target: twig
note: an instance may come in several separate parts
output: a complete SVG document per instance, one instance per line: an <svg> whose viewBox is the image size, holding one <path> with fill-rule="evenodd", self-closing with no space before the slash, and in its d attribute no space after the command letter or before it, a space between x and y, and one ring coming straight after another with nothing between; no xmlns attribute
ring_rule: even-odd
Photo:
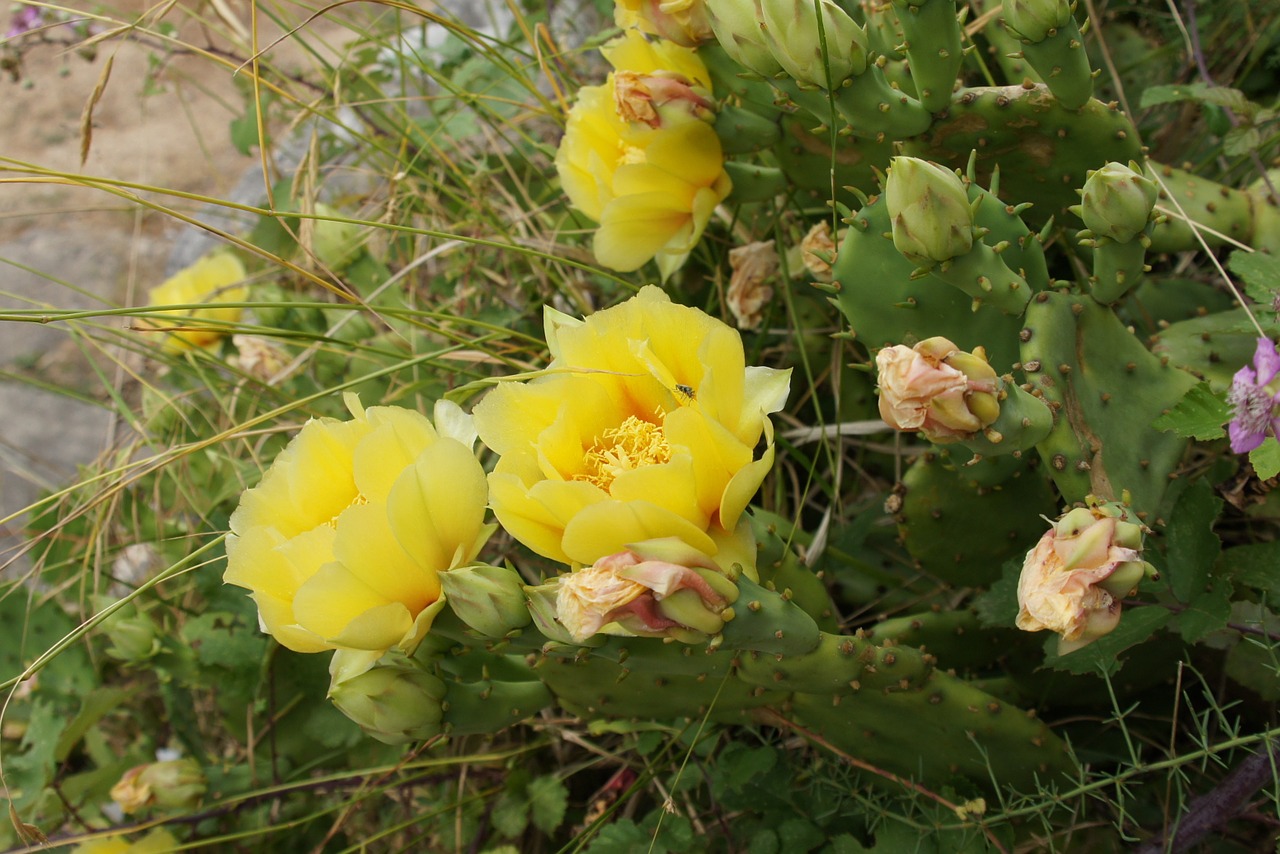
<svg viewBox="0 0 1280 854"><path fill-rule="evenodd" d="M1134 854L1176 854L1187 851L1211 833L1242 813L1247 801L1264 785L1275 777L1275 765L1280 759L1280 745L1250 755L1228 774L1216 788L1195 799L1189 806L1170 838L1168 833L1161 833L1142 845Z"/></svg>

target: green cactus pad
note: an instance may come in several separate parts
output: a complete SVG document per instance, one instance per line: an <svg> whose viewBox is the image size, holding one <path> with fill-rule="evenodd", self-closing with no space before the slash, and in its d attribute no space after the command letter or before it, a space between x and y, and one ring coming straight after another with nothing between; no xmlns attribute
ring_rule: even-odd
<svg viewBox="0 0 1280 854"><path fill-rule="evenodd" d="M1066 505L1082 501L1090 493L1106 500L1119 500L1126 490L1141 519L1150 523L1156 521L1167 486L1186 449L1187 441L1149 428L1158 416L1175 405L1197 381L1192 375L1174 368L1149 352L1112 312L1087 297L1057 293L1041 293L1031 302L1022 334L1023 367L1031 385L1056 410L1054 429L1037 448Z"/></svg>
<svg viewBox="0 0 1280 854"><path fill-rule="evenodd" d="M1042 535L1045 526L1041 515L1055 516L1058 508L1054 494L1042 476L1026 468L997 487L974 487L963 482L932 454L919 457L902 479L906 490L898 518L900 534L908 551L927 573L957 586L987 585L998 579L1004 562L1025 552Z"/></svg>
<svg viewBox="0 0 1280 854"><path fill-rule="evenodd" d="M1109 161L1143 160L1137 132L1125 114L1098 101L1090 101L1078 110L1066 109L1045 86L1032 84L961 91L954 96L948 113L935 121L928 133L904 143L905 153L964 169L972 151L978 151L978 178L985 182L997 165L1001 172L1001 196L1034 205L1024 217L1036 228L1079 201L1076 190L1084 184L1088 170L1099 168Z"/></svg>
<svg viewBox="0 0 1280 854"><path fill-rule="evenodd" d="M1018 359L1014 345L1020 321L986 304L972 311L972 298L959 290L931 277L912 279L916 266L902 258L887 235L891 229L884 198L876 198L853 217L833 267L834 281L838 283L837 303L850 322L856 336L871 350L896 344L911 344L938 335L948 338L962 350L983 346L996 373L1006 373ZM1009 268L1020 273L1034 291L1047 286L1048 277L1040 243L1002 201L973 183L968 188L970 200L982 199L976 210L976 226L989 230L983 240L989 244L1009 242L1001 257Z"/></svg>

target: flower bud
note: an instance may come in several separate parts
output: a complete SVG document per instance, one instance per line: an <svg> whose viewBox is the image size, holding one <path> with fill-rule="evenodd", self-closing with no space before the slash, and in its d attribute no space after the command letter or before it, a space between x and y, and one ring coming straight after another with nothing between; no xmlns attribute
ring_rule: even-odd
<svg viewBox="0 0 1280 854"><path fill-rule="evenodd" d="M946 261L969 252L973 246L974 214L962 181L954 172L934 163L911 157L900 156L893 159L885 184L885 200L890 218L894 245L903 256L914 263L925 265Z"/></svg>
<svg viewBox="0 0 1280 854"><path fill-rule="evenodd" d="M1145 231L1158 196L1158 188L1153 181L1131 167L1111 161L1101 168L1090 173L1083 188L1083 197L1079 212L1087 228L1095 238L1108 238L1119 243L1128 243Z"/></svg>
<svg viewBox="0 0 1280 854"><path fill-rule="evenodd" d="M1121 597L1130 595L1144 577L1155 577L1154 568L1141 559L1143 532L1141 526L1129 520L1127 508L1114 502L1102 503L1090 497L1090 507L1073 509L1052 526L1025 559L1018 586L1019 613L1015 624L1026 631L1052 630L1060 635L1059 654L1066 654L1112 631L1120 620Z"/></svg>
<svg viewBox="0 0 1280 854"><path fill-rule="evenodd" d="M117 660L128 663L138 663L151 658L160 650L160 644L157 627L152 619L142 611L136 611L132 614L115 616L105 624L105 632L112 645L106 651L108 655Z"/></svg>
<svg viewBox="0 0 1280 854"><path fill-rule="evenodd" d="M729 57L748 70L766 77L771 77L781 71L782 66L774 56L762 28L761 0L704 0L704 4L710 15L710 23L716 39Z"/></svg>
<svg viewBox="0 0 1280 854"><path fill-rule="evenodd" d="M361 673L345 678L334 678L328 696L337 708L370 736L387 744L399 744L431 738L440 733L443 714L441 703L446 691L446 685L442 680L411 663L394 662L375 665Z"/></svg>
<svg viewBox="0 0 1280 854"><path fill-rule="evenodd" d="M201 766L194 759L187 758L158 762L137 766L126 772L110 791L110 796L127 815L149 807L159 807L163 809L189 809L197 804L207 789L207 781Z"/></svg>
<svg viewBox="0 0 1280 854"><path fill-rule="evenodd" d="M831 90L851 76L864 73L868 64L868 45L865 31L842 9L829 0L778 0L761 0L765 37L774 57L786 72L799 83Z"/></svg>
<svg viewBox="0 0 1280 854"><path fill-rule="evenodd" d="M1036 43L1043 41L1072 19L1071 3L1067 0L1003 0L1003 13L1006 26L1024 40Z"/></svg>
<svg viewBox="0 0 1280 854"><path fill-rule="evenodd" d="M316 259L326 268L338 271L344 270L361 252L365 229L353 223L316 219L312 221L310 248ZM324 217L334 217L341 216L342 212L326 204L318 203L315 207L315 214Z"/></svg>
<svg viewBox="0 0 1280 854"><path fill-rule="evenodd" d="M693 643L718 633L724 627L723 611L738 598L737 585L706 556L686 547L683 555L672 555L670 543L665 541L654 554L670 555L680 562L645 557L644 544L597 560L593 565L559 577L556 604L556 619L578 643L599 633L627 636L663 636Z"/></svg>
<svg viewBox="0 0 1280 854"><path fill-rule="evenodd" d="M520 578L515 571L504 567L476 565L441 573L439 577L448 605L460 619L470 627L488 638L500 639L512 630L521 628L531 621Z"/></svg>
<svg viewBox="0 0 1280 854"><path fill-rule="evenodd" d="M999 415L1002 382L986 361L985 353L980 347L972 353L961 351L947 338L935 337L918 343L912 348L900 345L884 348L876 355L880 393L879 408L882 419L896 430L919 431L931 441L941 443L951 442L970 437L995 421Z"/></svg>

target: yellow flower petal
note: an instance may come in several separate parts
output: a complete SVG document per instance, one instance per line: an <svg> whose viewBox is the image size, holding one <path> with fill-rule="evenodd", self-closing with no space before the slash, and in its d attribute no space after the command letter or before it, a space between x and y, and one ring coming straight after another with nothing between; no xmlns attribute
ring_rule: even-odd
<svg viewBox="0 0 1280 854"><path fill-rule="evenodd" d="M703 554L713 555L717 548L715 542L701 527L654 503L643 501L618 502L610 501L595 504L578 511L565 528L563 537L564 549L571 561L588 566L603 557L623 551L631 544L647 540L676 537Z"/></svg>

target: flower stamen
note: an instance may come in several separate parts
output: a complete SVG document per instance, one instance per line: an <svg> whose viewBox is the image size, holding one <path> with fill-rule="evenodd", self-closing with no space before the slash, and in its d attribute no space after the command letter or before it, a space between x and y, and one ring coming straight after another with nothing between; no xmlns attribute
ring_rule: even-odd
<svg viewBox="0 0 1280 854"><path fill-rule="evenodd" d="M606 430L593 440L593 444L584 455L584 469L573 479L589 482L608 492L615 478L622 473L647 466L665 464L671 460L671 449L659 425L630 416L617 427Z"/></svg>

